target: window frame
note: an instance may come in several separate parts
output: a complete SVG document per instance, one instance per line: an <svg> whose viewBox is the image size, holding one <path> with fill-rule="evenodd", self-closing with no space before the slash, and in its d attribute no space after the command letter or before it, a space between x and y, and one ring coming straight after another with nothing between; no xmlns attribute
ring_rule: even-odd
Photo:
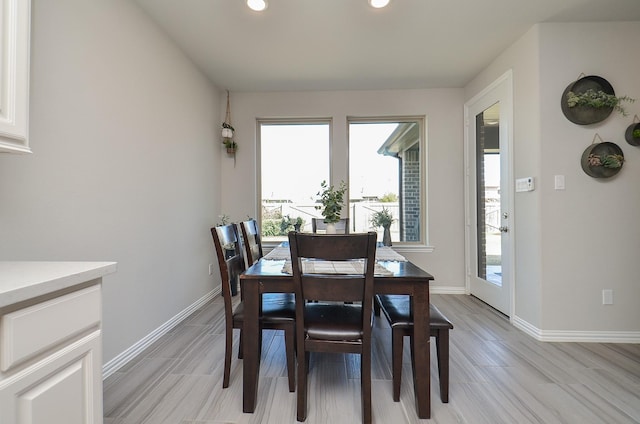
<svg viewBox="0 0 640 424"><path fill-rule="evenodd" d="M428 164L427 160L428 142L426 138L427 128L427 118L423 115L394 115L392 116L346 116L346 134L345 139L347 156L344 173L347 185L349 185L350 169L350 137L349 133L351 124L410 122L417 122L419 127L419 159L420 197L419 240L407 242L394 242L394 249L403 252L429 252L434 250L429 244L428 233ZM333 168L335 161L334 156L339 149L335 149L333 133L335 129L333 117L315 117L271 118L256 118L256 186L257 218L262 232L262 175L263 167L261 157L262 142L261 137L261 126L265 124L283 125L292 124L327 124L329 128L329 183L334 185L340 182L334 181L336 177ZM263 245L268 248L276 246L279 242L271 240L267 240L263 239ZM349 217L348 200L347 198L346 212Z"/></svg>
<svg viewBox="0 0 640 424"><path fill-rule="evenodd" d="M397 123L410 123L415 122L418 124L419 146L419 162L420 198L419 241L394 241L393 247L400 247L402 251L423 251L424 247L428 246L428 240L427 194L428 182L426 178L427 174L427 161L426 116L422 115L393 115L391 116L347 116L346 122L347 134L347 150L350 155L350 142L351 138L350 134L351 124L374 124ZM350 178L350 168L347 171L347 178ZM350 167L350 158L348 158L347 167Z"/></svg>
<svg viewBox="0 0 640 424"><path fill-rule="evenodd" d="M281 241L270 240L266 240L263 234L262 209L262 169L262 134L261 128L263 124L279 125L306 125L323 124L328 125L329 170L328 168L329 182L333 177L331 170L331 160L333 152L333 119L330 117L307 117L285 118L272 118L256 118L256 189L257 215L256 219L260 226L262 241L263 246L272 247L279 245ZM318 190L320 190L320 182L318 182Z"/></svg>

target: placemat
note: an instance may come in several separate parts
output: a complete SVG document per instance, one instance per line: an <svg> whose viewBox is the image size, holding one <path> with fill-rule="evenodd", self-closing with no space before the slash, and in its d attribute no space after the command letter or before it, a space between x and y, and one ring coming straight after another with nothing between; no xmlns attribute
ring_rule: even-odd
<svg viewBox="0 0 640 424"><path fill-rule="evenodd" d="M399 254L390 247L386 246L381 246L376 248L376 260L381 261L388 261L407 262L406 258ZM269 260L290 260L290 251L288 246L284 246L278 245L272 250L263 257L264 259Z"/></svg>
<svg viewBox="0 0 640 424"><path fill-rule="evenodd" d="M362 274L364 271L364 261L303 261L302 264L304 273L329 274ZM393 275L393 273L381 265L376 262L374 269L374 274L380 276ZM292 265L290 260L287 260L282 269L282 273L292 274Z"/></svg>

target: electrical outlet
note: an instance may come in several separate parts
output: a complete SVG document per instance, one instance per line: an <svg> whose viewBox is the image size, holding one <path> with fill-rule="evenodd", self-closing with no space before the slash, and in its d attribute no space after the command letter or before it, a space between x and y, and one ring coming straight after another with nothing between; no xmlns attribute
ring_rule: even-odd
<svg viewBox="0 0 640 424"><path fill-rule="evenodd" d="M613 300L613 290L609 289L603 289L602 292L602 304L605 305L611 305L614 303Z"/></svg>
<svg viewBox="0 0 640 424"><path fill-rule="evenodd" d="M214 266L213 264L209 264L209 275L213 275L213 266Z"/></svg>

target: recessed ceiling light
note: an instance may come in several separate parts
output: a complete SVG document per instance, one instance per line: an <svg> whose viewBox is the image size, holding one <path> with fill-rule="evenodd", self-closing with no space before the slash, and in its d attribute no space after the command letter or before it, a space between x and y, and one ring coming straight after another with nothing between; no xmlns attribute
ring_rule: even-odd
<svg viewBox="0 0 640 424"><path fill-rule="evenodd" d="M265 0L247 0L247 4L249 8L255 11L262 11L266 9L267 7L267 1Z"/></svg>
<svg viewBox="0 0 640 424"><path fill-rule="evenodd" d="M391 0L368 0L368 1L370 5L371 6L375 8L382 8L388 5L390 1Z"/></svg>

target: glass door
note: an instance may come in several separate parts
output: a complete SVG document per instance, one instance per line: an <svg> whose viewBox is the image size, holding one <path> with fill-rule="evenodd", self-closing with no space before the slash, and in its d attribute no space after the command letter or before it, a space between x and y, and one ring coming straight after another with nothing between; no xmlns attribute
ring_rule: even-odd
<svg viewBox="0 0 640 424"><path fill-rule="evenodd" d="M467 223L465 236L467 248L467 275L469 292L506 315L511 315L512 251L512 231L510 227L512 206L510 202L511 186L511 171L510 156L512 119L511 94L511 79L509 73L507 77L499 80L482 93L465 105L466 131L466 146L465 153L467 172L466 190L467 196Z"/></svg>

